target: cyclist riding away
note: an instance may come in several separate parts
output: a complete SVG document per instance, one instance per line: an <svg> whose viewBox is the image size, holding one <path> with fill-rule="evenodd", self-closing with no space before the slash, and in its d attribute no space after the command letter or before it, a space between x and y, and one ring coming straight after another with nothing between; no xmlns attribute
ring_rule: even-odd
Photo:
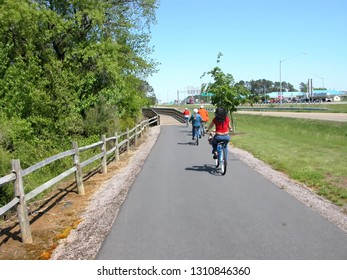
<svg viewBox="0 0 347 280"><path fill-rule="evenodd" d="M189 112L188 108L185 108L184 112L183 113L185 120L186 125L188 126L188 122L190 117L190 110Z"/></svg>
<svg viewBox="0 0 347 280"><path fill-rule="evenodd" d="M212 143L213 150L212 151L214 160L218 158L217 150L217 145L218 141L223 141L228 143L230 141L230 137L229 132L232 132L232 128L231 125L230 120L227 115L227 111L223 108L222 107L218 107L215 112L215 117L210 124L207 130L207 133L214 125L215 127L215 134L213 138Z"/></svg>
<svg viewBox="0 0 347 280"><path fill-rule="evenodd" d="M198 112L202 119L202 129L206 128L205 127L205 125L209 120L209 116L208 111L203 107L205 106L201 105L199 110L198 111Z"/></svg>
<svg viewBox="0 0 347 280"><path fill-rule="evenodd" d="M196 136L200 138L201 138L200 129L201 124L202 120L201 116L198 113L198 109L194 109L194 113L192 115L189 120L189 122L192 122L192 140L194 140ZM196 128L198 128L198 135L195 135Z"/></svg>

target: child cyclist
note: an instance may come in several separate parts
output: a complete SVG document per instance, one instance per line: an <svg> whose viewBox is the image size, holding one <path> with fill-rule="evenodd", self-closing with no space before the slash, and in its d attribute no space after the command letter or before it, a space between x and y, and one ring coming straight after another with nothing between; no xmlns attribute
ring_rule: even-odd
<svg viewBox="0 0 347 280"><path fill-rule="evenodd" d="M201 124L202 120L201 116L198 113L198 109L194 109L194 113L192 115L189 120L189 122L192 122L192 140L196 139L195 138L195 129L198 128L198 133L197 137L201 138L200 129Z"/></svg>
<svg viewBox="0 0 347 280"><path fill-rule="evenodd" d="M202 120L201 129L203 130L205 129L205 125L209 122L209 116L208 111L203 107L205 106L201 105L199 111L198 109L198 114L201 116ZM203 134L203 131L201 131L201 134Z"/></svg>

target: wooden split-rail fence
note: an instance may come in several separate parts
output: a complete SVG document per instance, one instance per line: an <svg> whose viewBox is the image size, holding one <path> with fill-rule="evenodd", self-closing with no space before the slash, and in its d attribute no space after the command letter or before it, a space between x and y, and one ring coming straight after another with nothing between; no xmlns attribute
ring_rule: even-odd
<svg viewBox="0 0 347 280"><path fill-rule="evenodd" d="M23 170L21 167L20 160L16 159L12 160L12 173L0 178L0 187L9 183L14 182L14 198L8 203L0 208L0 216L17 206L17 215L22 239L22 243L32 244L32 238L28 214L27 202L49 188L73 173L75 174L75 181L77 188L78 195L84 195L83 175L82 168L100 159L101 159L101 173L107 173L107 158L114 153L114 157L116 161L119 159L120 151L129 151L131 144L137 145L137 141L148 128L152 124L160 124L160 115L155 115L154 117L145 120L133 128L119 135L116 132L115 136L107 138L103 134L100 141L84 147L78 147L77 141L72 143L72 149L53 156L31 166ZM71 156L73 159L73 166L69 169L32 190L28 193L24 193L24 188L23 177L28 175L35 171L56 161ZM95 148L100 146L102 151L98 154L82 162L80 160L80 152ZM113 148L106 150L109 142L113 143ZM125 140L120 141L121 138Z"/></svg>

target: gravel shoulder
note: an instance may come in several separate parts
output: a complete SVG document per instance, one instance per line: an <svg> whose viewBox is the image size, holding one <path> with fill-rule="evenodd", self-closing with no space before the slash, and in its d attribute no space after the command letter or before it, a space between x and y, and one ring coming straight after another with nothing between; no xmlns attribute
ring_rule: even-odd
<svg viewBox="0 0 347 280"><path fill-rule="evenodd" d="M62 240L51 256L52 260L90 260L95 259L96 255L118 214L120 208L127 195L130 188L148 155L156 142L160 132L160 127L154 127L149 130L149 137L131 157L128 164L113 177L106 181L103 186L96 191L91 199L89 204L82 217L83 221L78 226L75 230L72 230L68 237ZM323 198L313 193L305 186L288 178L285 174L272 170L270 166L255 158L250 153L234 147L229 150L241 160L285 191L316 211L347 233L347 215L343 213L342 209L332 204ZM169 124L169 125L176 124L178 122Z"/></svg>

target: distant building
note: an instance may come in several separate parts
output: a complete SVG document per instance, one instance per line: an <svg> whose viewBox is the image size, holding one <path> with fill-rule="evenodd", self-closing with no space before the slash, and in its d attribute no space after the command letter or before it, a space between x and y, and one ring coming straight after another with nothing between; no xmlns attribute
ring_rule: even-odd
<svg viewBox="0 0 347 280"><path fill-rule="evenodd" d="M341 100L341 96L345 95L344 93L339 91L333 90L313 90L313 97L314 99L318 99L322 101L339 101Z"/></svg>
<svg viewBox="0 0 347 280"><path fill-rule="evenodd" d="M291 92L283 91L282 93L283 97L283 101L288 102L296 102L301 100L325 101L329 102L330 101L339 101L341 100L341 96L346 96L346 94L347 93L334 90L313 90L313 94L311 97L309 93L303 92ZM278 92L270 92L272 93L268 93L270 100L276 101L280 100L280 93Z"/></svg>

